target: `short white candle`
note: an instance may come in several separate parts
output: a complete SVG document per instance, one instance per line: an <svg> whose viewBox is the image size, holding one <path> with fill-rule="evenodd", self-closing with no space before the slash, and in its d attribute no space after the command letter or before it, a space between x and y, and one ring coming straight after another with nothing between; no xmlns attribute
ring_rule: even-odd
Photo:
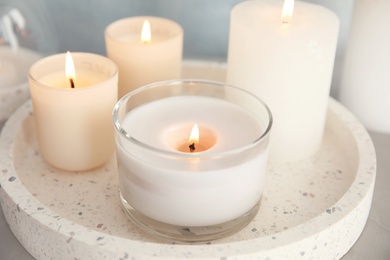
<svg viewBox="0 0 390 260"><path fill-rule="evenodd" d="M12 87L27 81L27 77L28 71L31 65L42 57L40 54L34 51L23 48L13 48L6 46L0 46L0 89L6 87Z"/></svg>
<svg viewBox="0 0 390 260"><path fill-rule="evenodd" d="M39 61L31 67L29 76L31 94L39 147L41 153L44 159L52 165L61 169L75 171L87 170L101 165L111 157L114 149L113 130L111 120L111 112L117 100L117 67L113 62L103 56L87 53L72 53L75 64L76 76L74 80L75 88L71 89L69 80L65 75L65 55L61 54L50 56Z"/></svg>
<svg viewBox="0 0 390 260"><path fill-rule="evenodd" d="M281 15L284 1L270 0L253 0L238 4L232 11L231 16L227 79L228 83L245 89L259 96L269 105L274 117L274 125L270 148L270 160L280 162L293 161L309 157L317 151L321 143L325 121L339 26L339 20L332 12L320 6L304 2L296 1L291 19L283 23Z"/></svg>
<svg viewBox="0 0 390 260"><path fill-rule="evenodd" d="M342 74L342 79L339 97L340 101L354 113L362 122L365 126L371 130L386 133L390 133L390 31L390 1L386 0L359 0L355 1L350 34L348 41Z"/></svg>
<svg viewBox="0 0 390 260"><path fill-rule="evenodd" d="M115 62L119 68L119 96L121 97L127 93L137 88L150 83L163 80L180 78L183 40L183 31L180 25L170 20L157 17L133 17L117 21L108 26L105 31L105 37L107 56ZM146 20L149 21L151 30L151 39L146 42L141 39L141 31L143 24Z"/></svg>
<svg viewBox="0 0 390 260"><path fill-rule="evenodd" d="M205 227L227 222L237 218L251 210L260 200L264 183L267 157L267 138L261 149L253 145L269 130L269 114L261 121L257 115L230 101L201 95L184 95L164 98L145 103L130 111L119 125L116 120L118 103L114 112L114 119L117 129L117 156L119 168L120 188L123 197L131 206L144 215L160 222L178 226ZM190 145L189 135L195 122L199 127L199 143L195 144L195 149L192 153L189 146L183 145L187 140ZM135 103L141 98L134 95ZM196 94L196 82L192 88ZM137 106L132 101L127 104ZM146 93L148 97L153 93ZM158 87L155 91L159 93Z"/></svg>
<svg viewBox="0 0 390 260"><path fill-rule="evenodd" d="M129 203L143 214L149 217L162 222L176 225L205 226L222 223L238 217L250 210L259 201L263 186L263 174L258 174L265 170L266 160L266 154L262 153L242 164L235 165L234 161L218 170L207 170L206 162L195 160L169 161L163 162L162 169L155 165L143 162L141 150L138 156L133 149L134 157L129 157L127 150L135 148L123 146L123 150L118 148L118 159L126 170L121 173L120 185L123 196ZM184 97L182 98L173 98L154 102L135 111L127 116L123 123L123 128L136 139L157 148L170 150L174 152L183 141L184 136L176 133L183 133L188 138L192 123L197 121L201 126L206 126L216 133L216 145L201 153L222 152L241 147L244 144L249 144L258 134L261 130L261 126L243 110L227 102L198 97ZM242 158L238 157L236 162L241 162ZM176 140L171 137L176 136Z"/></svg>

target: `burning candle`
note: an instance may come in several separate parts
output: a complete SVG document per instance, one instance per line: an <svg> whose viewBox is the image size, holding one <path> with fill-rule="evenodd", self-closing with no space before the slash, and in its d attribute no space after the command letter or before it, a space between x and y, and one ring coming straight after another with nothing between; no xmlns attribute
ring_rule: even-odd
<svg viewBox="0 0 390 260"><path fill-rule="evenodd" d="M194 124L189 135L189 138L184 138L184 140L177 145L177 150L181 152L202 152L207 150L213 146L216 142L216 135L212 129L202 126L201 131L199 129L198 125ZM176 139L183 133L188 133L187 129L178 129L178 131L170 131L171 136ZM165 136L164 138L169 140L169 136ZM200 132L203 134L200 139Z"/></svg>
<svg viewBox="0 0 390 260"><path fill-rule="evenodd" d="M188 148L189 146L189 151L192 152L199 151L199 145L198 147L199 141L199 130L197 124L195 124L191 131L191 132L188 143L189 143ZM200 150L201 151L205 149Z"/></svg>
<svg viewBox="0 0 390 260"><path fill-rule="evenodd" d="M339 20L332 12L320 6L304 2L288 0L283 11L283 1L267 0L255 0L241 3L234 7L231 14L230 35L228 57L228 63L227 82L245 89L264 99L269 105L274 117L273 137L270 146L270 160L278 162L293 161L306 158L314 154L321 144L326 114L338 34Z"/></svg>
<svg viewBox="0 0 390 260"><path fill-rule="evenodd" d="M180 78L182 53L183 35L183 29L176 23L167 19L156 17L133 17L117 21L108 26L105 32L105 36L107 56L117 64L119 68L119 96L121 97L127 93L139 87L153 82L170 79Z"/></svg>
<svg viewBox="0 0 390 260"><path fill-rule="evenodd" d="M73 53L74 64L69 52L66 59L64 54L53 55L37 62L31 67L29 77L34 116L40 152L46 161L57 168L73 171L87 170L101 165L111 157L114 149L113 129L111 123L111 111L117 100L117 67L113 62L106 58L98 55L86 53Z"/></svg>
<svg viewBox="0 0 390 260"><path fill-rule="evenodd" d="M178 80L152 84L129 93L118 102L114 109L113 117L116 130L117 156L119 168L119 183L123 205L130 218L146 229L153 229L164 236L187 241L198 241L230 234L246 225L256 214L262 194L267 157L267 144L272 121L268 108L255 96L236 88L210 82Z"/></svg>

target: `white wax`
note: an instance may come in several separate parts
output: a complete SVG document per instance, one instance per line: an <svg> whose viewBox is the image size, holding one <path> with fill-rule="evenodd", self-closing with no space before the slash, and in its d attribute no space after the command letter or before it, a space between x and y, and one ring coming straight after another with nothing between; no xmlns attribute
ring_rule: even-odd
<svg viewBox="0 0 390 260"><path fill-rule="evenodd" d="M27 77L28 71L31 65L41 57L41 55L34 51L22 48L13 49L7 46L0 46L0 88L17 85L23 82L27 82Z"/></svg>
<svg viewBox="0 0 390 260"><path fill-rule="evenodd" d="M114 63L108 59L98 55L86 53L73 53L76 73L75 88L71 89L69 81L65 77L65 54L54 55L41 60L33 65L30 71L30 88L40 153L46 161L57 168L73 171L80 171L90 169L102 165L111 157L115 146L111 116L112 110L117 100L117 69Z"/></svg>
<svg viewBox="0 0 390 260"><path fill-rule="evenodd" d="M318 5L296 1L291 22L287 24L282 24L281 16L283 1L271 0L254 0L238 4L232 11L231 16L228 62L227 83L246 89L263 99L269 106L273 114L274 122L270 148L270 160L280 162L293 161L309 157L317 151L321 143L325 121L339 26L339 20L332 12Z"/></svg>
<svg viewBox="0 0 390 260"><path fill-rule="evenodd" d="M83 69L78 69L76 78L73 80L75 88L82 88L95 85L105 80L106 76L102 74L98 73L94 71ZM52 73L43 76L43 77L39 78L39 82L45 85L50 86L54 86L57 88L69 89L71 87L70 80L66 78L64 71L60 71Z"/></svg>
<svg viewBox="0 0 390 260"><path fill-rule="evenodd" d="M250 144L262 134L265 129L255 117L236 105L222 100L205 97L184 96L164 99L149 103L130 112L123 121L122 126L132 137L145 144L158 149L172 152L171 156L133 145L121 136L117 148L121 192L130 205L143 214L153 219L170 224L188 226L206 226L222 223L239 217L254 207L261 197L263 186L267 155L267 150L246 152L215 159L204 159L200 157L219 152L227 152ZM169 135L169 131L176 131L182 127L185 132L186 126L195 122L201 126L206 126L216 132L216 144L208 150L199 153L199 159L195 153L188 154L175 151L174 147L175 141L166 142L165 137ZM182 138L178 136L176 142L181 142Z"/></svg>
<svg viewBox="0 0 390 260"><path fill-rule="evenodd" d="M180 78L181 70L182 49L183 39L183 30L177 23L163 18L153 17L134 17L123 19L115 22L108 26L105 32L105 36L107 56L115 62L119 69L119 98L133 90L144 85L157 81ZM142 24L147 19L150 23L152 37L150 43L141 43L141 34Z"/></svg>
<svg viewBox="0 0 390 260"><path fill-rule="evenodd" d="M362 122L365 126L371 130L386 133L390 133L390 33L390 1L386 0L357 0L355 2L350 33L348 41L342 74L341 86L339 96L340 101L354 113Z"/></svg>

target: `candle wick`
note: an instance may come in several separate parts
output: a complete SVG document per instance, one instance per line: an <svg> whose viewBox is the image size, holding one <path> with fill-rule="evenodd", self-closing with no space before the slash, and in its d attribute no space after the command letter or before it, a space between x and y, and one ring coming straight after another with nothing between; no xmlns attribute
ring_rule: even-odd
<svg viewBox="0 0 390 260"><path fill-rule="evenodd" d="M189 145L190 152L194 152L195 150L195 143L193 143Z"/></svg>
<svg viewBox="0 0 390 260"><path fill-rule="evenodd" d="M72 78L69 79L70 81L71 88L75 88L74 82Z"/></svg>

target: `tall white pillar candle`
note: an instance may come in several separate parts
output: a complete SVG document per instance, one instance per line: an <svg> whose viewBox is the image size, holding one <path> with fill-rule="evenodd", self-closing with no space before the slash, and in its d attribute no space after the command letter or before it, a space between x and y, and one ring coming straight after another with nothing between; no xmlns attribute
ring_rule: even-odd
<svg viewBox="0 0 390 260"><path fill-rule="evenodd" d="M87 170L101 165L111 157L114 149L113 127L111 121L111 112L117 100L117 81L118 74L116 65L111 60L99 55L87 53L72 53L76 75L74 82L74 88L70 88L70 81L65 75L65 54L60 54L51 56L38 61L31 67L29 77L34 116L40 152L44 159L52 165L61 169L75 171Z"/></svg>
<svg viewBox="0 0 390 260"><path fill-rule="evenodd" d="M283 7L283 1L277 0L254 0L238 4L231 13L230 35L228 57L227 83L243 88L257 95L268 103L274 117L274 124L273 135L270 141L270 160L280 162L293 161L309 157L315 153L321 144L326 114L338 34L339 20L331 11L317 5L296 1L291 19L283 23L281 15Z"/></svg>
<svg viewBox="0 0 390 260"><path fill-rule="evenodd" d="M108 26L105 31L105 37L107 56L115 62L119 68L119 95L120 97L133 90L144 85L154 82L164 80L180 78L181 68L183 37L183 31L180 25L170 20L157 17L133 17L117 21ZM151 40L144 42L141 38L141 32L143 24L146 20L149 22L151 31Z"/></svg>
<svg viewBox="0 0 390 260"><path fill-rule="evenodd" d="M368 129L385 133L390 133L390 29L390 1L386 0L378 0L374 1L366 0L357 0L355 2L350 33L343 67L341 86L339 94L340 101L350 109L363 123Z"/></svg>

